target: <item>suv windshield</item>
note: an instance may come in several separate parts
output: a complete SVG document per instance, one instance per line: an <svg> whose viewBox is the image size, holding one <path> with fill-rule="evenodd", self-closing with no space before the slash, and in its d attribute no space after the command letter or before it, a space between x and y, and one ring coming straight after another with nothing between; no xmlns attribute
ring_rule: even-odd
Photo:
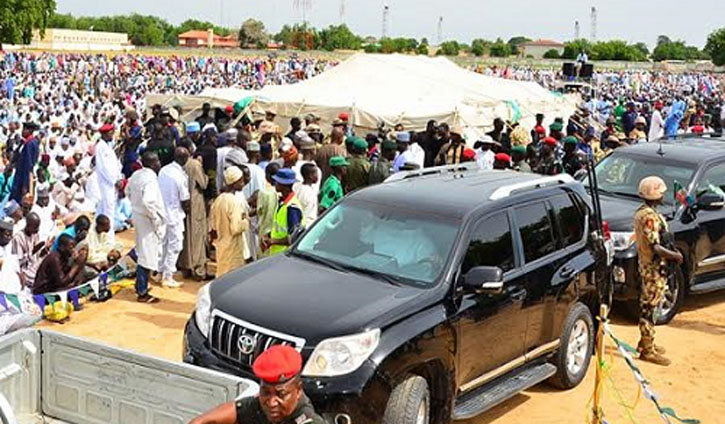
<svg viewBox="0 0 725 424"><path fill-rule="evenodd" d="M403 283L431 286L441 273L446 263L455 240L460 223L441 218L407 210L391 205L384 205L368 202L349 200L342 203L326 214L305 234L292 252L324 259L337 265L351 270L393 277Z"/></svg>
<svg viewBox="0 0 725 424"><path fill-rule="evenodd" d="M667 204L672 204L674 200L674 189L676 180L682 187L688 187L696 168L691 164L674 161L669 159L620 154L613 154L602 160L596 167L596 174L600 191L636 198L639 198L638 193L640 180L648 176L658 176L664 180L667 186L668 192L663 200ZM583 182L588 186L588 179Z"/></svg>

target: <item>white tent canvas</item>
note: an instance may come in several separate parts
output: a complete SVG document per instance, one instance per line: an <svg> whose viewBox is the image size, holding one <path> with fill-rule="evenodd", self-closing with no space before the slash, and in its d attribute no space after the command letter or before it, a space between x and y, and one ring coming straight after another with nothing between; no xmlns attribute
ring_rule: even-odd
<svg viewBox="0 0 725 424"><path fill-rule="evenodd" d="M445 58L432 58L420 56L358 54L320 75L294 85L268 86L258 91L247 91L233 88L208 90L198 96L149 97L149 103L181 104L185 110L199 108L204 101L210 101L214 106L228 105L251 95L257 98L252 108L254 112L275 111L281 124L294 116L314 113L322 118L322 123L328 125L342 112L348 112L353 125L364 130L373 130L381 121L390 126L400 123L408 130L423 130L430 119L470 128L479 132L491 127L494 118L513 119L518 117L524 125L533 126L535 113L544 112L549 119L571 115L575 107L564 98L551 93L537 83L508 80L479 74L462 68Z"/></svg>

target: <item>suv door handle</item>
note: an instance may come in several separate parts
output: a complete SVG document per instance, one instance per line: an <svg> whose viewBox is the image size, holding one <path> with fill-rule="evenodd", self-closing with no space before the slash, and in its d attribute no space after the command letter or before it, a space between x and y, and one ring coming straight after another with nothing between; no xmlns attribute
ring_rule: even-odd
<svg viewBox="0 0 725 424"><path fill-rule="evenodd" d="M510 294L511 299L518 301L522 301L526 299L527 292L526 288L521 290L517 291Z"/></svg>
<svg viewBox="0 0 725 424"><path fill-rule="evenodd" d="M566 266L561 269L560 274L561 277L566 279L570 278L575 275L577 271L573 268L569 266Z"/></svg>

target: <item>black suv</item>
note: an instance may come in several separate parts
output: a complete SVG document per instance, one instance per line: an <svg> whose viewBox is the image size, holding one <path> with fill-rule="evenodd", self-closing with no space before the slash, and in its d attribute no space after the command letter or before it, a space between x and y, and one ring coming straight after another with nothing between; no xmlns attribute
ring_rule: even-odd
<svg viewBox="0 0 725 424"><path fill-rule="evenodd" d="M404 179L370 187L351 194L318 219L286 253L248 265L217 280L200 290L197 308L185 327L184 362L251 378L250 365L261 352L275 344L289 344L300 350L306 363L302 373L305 390L317 408L337 422L402 424L415 423L443 423L475 416L527 388L548 379L561 389L577 386L587 372L593 345L593 310L599 302L595 273L606 275L606 251L584 186L565 175L550 177L507 171L482 171L452 167L407 174Z"/></svg>
<svg viewBox="0 0 725 424"><path fill-rule="evenodd" d="M633 316L639 315L640 276L638 270L637 252L633 230L633 215L642 202L638 196L638 186L641 179L651 175L659 176L666 182L668 189L664 204L658 210L668 221L670 232L674 235L676 247L684 254L684 265L675 268L669 279L667 292L659 314L658 324L667 323L675 316L687 293L701 293L725 288L725 212L723 208L725 191L725 139L698 137L686 137L657 143L642 143L618 149L596 166L596 173L603 218L610 229L615 249L613 276L614 299L625 302ZM676 187L682 187L681 198L690 202L676 200Z"/></svg>

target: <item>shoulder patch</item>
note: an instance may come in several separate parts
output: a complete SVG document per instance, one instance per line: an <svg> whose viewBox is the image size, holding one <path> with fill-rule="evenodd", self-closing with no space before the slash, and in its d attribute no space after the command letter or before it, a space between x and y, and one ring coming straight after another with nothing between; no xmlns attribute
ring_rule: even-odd
<svg viewBox="0 0 725 424"><path fill-rule="evenodd" d="M313 422L313 420L311 418L307 417L307 415L303 413L304 414L302 414L295 418L295 424L308 424Z"/></svg>

